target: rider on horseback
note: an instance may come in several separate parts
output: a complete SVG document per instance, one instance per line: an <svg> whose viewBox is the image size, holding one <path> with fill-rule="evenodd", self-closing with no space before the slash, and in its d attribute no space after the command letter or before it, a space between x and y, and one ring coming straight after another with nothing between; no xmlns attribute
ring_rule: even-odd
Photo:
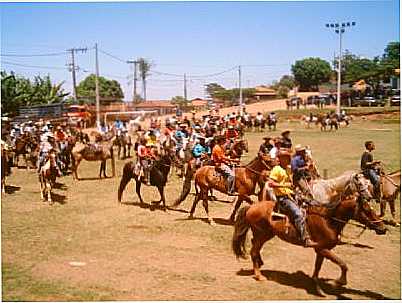
<svg viewBox="0 0 402 303"><path fill-rule="evenodd" d="M226 149L229 150L230 150L233 144L238 137L239 135L238 131L237 131L233 125L229 125L227 130L225 131L226 143L227 141Z"/></svg>
<svg viewBox="0 0 402 303"><path fill-rule="evenodd" d="M206 142L206 138L201 136L198 136L198 142L194 147L192 151L194 157L196 160L196 164L195 162L196 167L200 167L202 165L202 161L208 158L208 157L211 153L210 147L204 142Z"/></svg>
<svg viewBox="0 0 402 303"><path fill-rule="evenodd" d="M48 133L48 134L42 136L42 140L39 147L38 169L37 172L39 173L41 169L41 167L45 164L48 159L49 154L53 152L56 152L55 146L55 142L54 137L52 133ZM59 165L56 165L57 175L59 177L62 175L60 170Z"/></svg>
<svg viewBox="0 0 402 303"><path fill-rule="evenodd" d="M293 184L301 189L304 194L312 195L311 191L308 184L310 177L309 170L309 166L306 155L306 148L299 144L295 146L296 153L293 157L291 161L291 167L293 178Z"/></svg>
<svg viewBox="0 0 402 303"><path fill-rule="evenodd" d="M366 151L362 154L361 159L361 169L365 177L369 179L373 185L374 189L374 197L379 204L381 199L380 176L380 170L377 165L381 163L380 161L374 161L373 155L371 152L376 149L373 141L366 141L365 144Z"/></svg>
<svg viewBox="0 0 402 303"><path fill-rule="evenodd" d="M150 146L147 146L147 141L145 138L141 138L139 144L137 152L138 158L138 162L140 166L141 172L140 170L139 178L144 177L144 181L147 185L151 185L150 182L150 170L152 162L155 158L155 156Z"/></svg>
<svg viewBox="0 0 402 303"><path fill-rule="evenodd" d="M180 123L180 129L175 132L174 138L176 142L176 152L178 155L180 151L183 147L184 149L184 141L188 139L188 132L186 128L187 128L187 124L182 123L181 125Z"/></svg>
<svg viewBox="0 0 402 303"><path fill-rule="evenodd" d="M212 151L212 159L214 163L216 170L222 172L224 177L226 177L227 185L227 191L229 195L235 195L235 173L228 165L232 163L232 162L237 163L241 161L238 159L231 159L225 155L224 144L225 146L225 137L219 136L217 139L217 143L214 147Z"/></svg>
<svg viewBox="0 0 402 303"><path fill-rule="evenodd" d="M283 209L285 213L290 213L292 219L296 228L298 231L300 236L300 240L303 242L305 247L313 247L318 244L311 240L308 232L305 225L305 219L303 213L300 208L295 201L293 197L293 190L291 189L292 185L290 178L282 164L279 163L279 159L275 159L274 162L276 164L271 171L270 176L269 186L273 187L280 209Z"/></svg>

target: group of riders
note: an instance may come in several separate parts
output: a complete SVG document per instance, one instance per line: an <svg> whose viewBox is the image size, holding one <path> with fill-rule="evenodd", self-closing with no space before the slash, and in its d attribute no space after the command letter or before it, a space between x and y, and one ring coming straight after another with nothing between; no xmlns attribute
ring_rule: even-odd
<svg viewBox="0 0 402 303"><path fill-rule="evenodd" d="M163 128L160 118L150 120L149 128L145 131L140 124L136 126L136 141L134 145L137 158L138 177L145 183L150 185L150 171L154 163L159 156L161 148L169 148L173 150L177 161L185 161L185 154L189 153L195 161L196 168L206 165L215 165L216 173L224 178L226 183L227 194L236 196L234 167L240 165L240 157L229 153L234 144L238 141L244 139L245 132L249 124L250 115L245 110L242 114L233 112L223 116L211 113L197 118L194 111L191 118L179 116L173 116L166 119ZM310 238L305 225L305 218L302 207L295 200L295 190L300 191L305 197L312 197L309 185L313 174L318 173L309 148L299 144L294 147L290 134L291 130L284 130L279 137L270 136L264 137L258 152L258 156L268 157L270 169L268 184L274 191L276 201L284 212L291 214L291 218L297 229L301 239L307 248L316 245ZM18 125L14 125L1 142L13 150L21 138L36 138L38 155L37 166L39 171L46 161L50 153L55 153L57 157L57 175L61 176L65 170L65 164L60 156L68 148L69 138L73 137L82 143L89 144L89 137L80 128L68 127L62 124L55 127L49 122L40 121L36 123L31 121ZM369 141L365 143L366 149L361 158L361 171L373 183L375 199L380 200L378 161L374 161L372 153L375 147L373 142ZM128 124L116 119L113 124L107 127L103 124L99 126L93 147L96 150L106 134L112 131L117 135L126 134L130 131ZM277 120L275 113L270 113L268 119ZM262 114L258 112L256 119L261 121Z"/></svg>

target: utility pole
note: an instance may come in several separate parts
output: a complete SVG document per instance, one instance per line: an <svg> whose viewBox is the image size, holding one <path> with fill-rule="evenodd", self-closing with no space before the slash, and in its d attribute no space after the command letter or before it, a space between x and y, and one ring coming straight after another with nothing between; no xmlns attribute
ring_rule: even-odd
<svg viewBox="0 0 402 303"><path fill-rule="evenodd" d="M357 25L356 24L356 22L346 22L342 23L336 23L326 24L326 27L335 29L335 33L339 35L339 48L338 63L338 67L337 74L338 72L337 87L337 101L336 112L339 116L340 112L341 102L341 70L342 64L341 66L342 54L342 34L345 33L345 29L348 27Z"/></svg>
<svg viewBox="0 0 402 303"><path fill-rule="evenodd" d="M96 68L95 86L96 98L96 123L98 130L100 127L100 104L99 85L99 67L98 54L98 50L97 43L95 43L95 50Z"/></svg>
<svg viewBox="0 0 402 303"><path fill-rule="evenodd" d="M243 96L242 92L241 77L241 66L240 64L238 68L239 78L239 103L240 111L240 115L243 116Z"/></svg>
<svg viewBox="0 0 402 303"><path fill-rule="evenodd" d="M74 53L81 51L82 53L87 51L87 48L74 48L66 50L71 53L71 62L69 65L69 71L73 72L72 73L73 89L73 97L76 102L77 100L76 81L76 75L75 71L79 69L78 65L76 68L75 64L75 60Z"/></svg>
<svg viewBox="0 0 402 303"><path fill-rule="evenodd" d="M137 96L137 67L138 61L132 60L128 60L127 63L129 64L133 64L134 66L134 72L133 77L134 75L133 82L133 102L136 102Z"/></svg>
<svg viewBox="0 0 402 303"><path fill-rule="evenodd" d="M186 74L184 74L184 98L186 105L187 103L187 83Z"/></svg>

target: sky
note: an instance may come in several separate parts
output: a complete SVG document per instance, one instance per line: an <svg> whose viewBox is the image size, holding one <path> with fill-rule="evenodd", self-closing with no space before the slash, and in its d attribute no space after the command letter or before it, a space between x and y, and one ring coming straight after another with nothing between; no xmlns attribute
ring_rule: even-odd
<svg viewBox="0 0 402 303"><path fill-rule="evenodd" d="M66 50L73 48L88 48L87 52L75 54L76 63L80 68L77 73L78 83L95 70L95 57L94 44L98 43L100 75L117 81L121 84L126 100L132 100L133 82L133 67L125 61L143 57L154 63L147 84L147 99L152 100L170 99L174 96L183 95L184 80L182 75L187 74L187 98L206 97L204 87L206 83L216 82L227 88L237 87L239 83L238 66L241 66L241 81L243 88L269 84L283 75L291 73L291 66L295 61L308 57L319 57L330 62L339 51L339 36L332 30L324 26L328 22L356 22L356 26L348 28L343 36L343 48L363 57L371 58L382 54L387 43L400 40L399 0L377 1L331 1L255 2L163 2L43 3L0 3L1 25L1 69L14 72L22 76L32 78L36 75L49 75L54 82L64 81L64 90L72 92L72 77L66 65L72 60ZM141 93L141 82L137 83L139 93Z"/></svg>

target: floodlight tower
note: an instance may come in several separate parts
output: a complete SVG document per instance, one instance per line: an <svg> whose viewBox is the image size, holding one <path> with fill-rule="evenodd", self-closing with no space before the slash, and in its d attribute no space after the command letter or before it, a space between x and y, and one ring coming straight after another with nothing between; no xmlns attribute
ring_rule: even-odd
<svg viewBox="0 0 402 303"><path fill-rule="evenodd" d="M340 112L341 90L341 69L342 47L342 35L348 27L355 26L357 22L344 22L342 23L327 23L326 26L328 28L334 29L335 33L339 35L339 48L338 65L337 94L337 103L336 112L339 116Z"/></svg>

